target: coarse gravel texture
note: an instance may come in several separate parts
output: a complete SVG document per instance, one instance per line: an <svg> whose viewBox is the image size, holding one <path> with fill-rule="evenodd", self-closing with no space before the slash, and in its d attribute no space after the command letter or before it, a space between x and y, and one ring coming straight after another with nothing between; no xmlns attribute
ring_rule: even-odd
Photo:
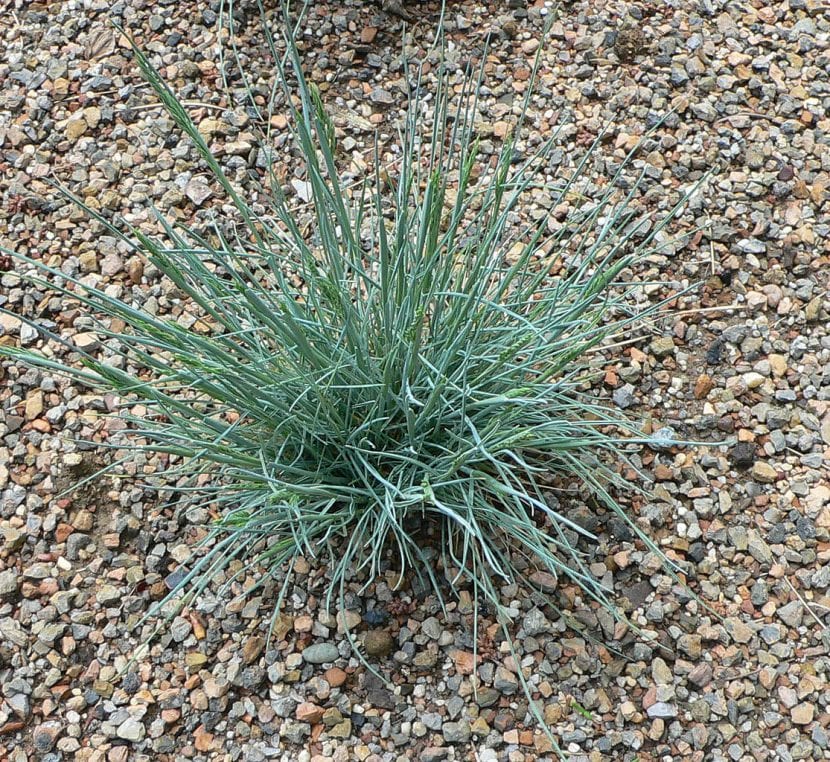
<svg viewBox="0 0 830 762"><path fill-rule="evenodd" d="M563 2L545 46L526 148L560 124L558 162L567 169L604 126L610 125L591 170L599 188L646 129L659 123L627 175L646 174L634 202L648 214L664 212L709 169L714 173L671 229L679 244L649 262L639 276L667 283L645 289L649 299L700 281L701 287L679 299L675 315L598 356L597 395L645 420L656 442L635 456L653 482L650 499L630 505L718 618L682 591L620 526L575 510L601 537L590 558L592 571L615 587L622 607L661 644L638 639L563 584L551 594L573 613L567 622L539 597L504 588L522 661L516 665L490 612L481 611L480 662L473 664L470 600L462 600L444 619L434 598L407 587L395 592L393 569L338 614L324 612L325 570L303 560L270 644L266 640L276 582L254 597L215 595L221 579L142 651L150 626L133 626L167 587L207 518L205 510L179 516L149 488L166 463L151 457L134 460L60 498L59 493L114 457L93 443L115 441L124 423L104 416L114 401L5 361L0 378L0 757L11 760L384 760L530 760L555 758L529 713L515 670L523 669L550 725L573 760L812 760L830 758L830 564L830 349L828 275L830 241L830 7L815 0ZM156 232L151 205L176 220L205 225L224 203L191 146L181 139L138 74L109 19L129 30L176 90L236 183L252 191L266 164L263 142L233 64L219 55L218 4L210 0L17 2L0 17L0 236L7 247L54 264L158 314L193 322L172 288L148 264L98 228L48 183L57 179L103 214ZM402 21L371 3L313 2L301 39L309 74L336 115L347 172L359 177L370 159L375 125L387 145L404 103L402 48L415 60L429 50L439 13L435 3L405 3L415 19L403 41ZM447 11L448 63L460 84L467 61L478 62L488 41L481 133L483 151L495 151L515 118L544 24L543 4L453 2ZM0 306L108 355L80 308L22 284L4 257ZM253 5L237 0L237 46L253 86L266 96L273 76ZM272 115L272 151L286 183L298 189L282 113ZM0 341L35 348L43 342L29 326L3 314ZM354 626L385 681L372 676L350 653L342 626ZM665 447L670 437L733 443L719 447ZM471 671L481 679L473 696Z"/></svg>

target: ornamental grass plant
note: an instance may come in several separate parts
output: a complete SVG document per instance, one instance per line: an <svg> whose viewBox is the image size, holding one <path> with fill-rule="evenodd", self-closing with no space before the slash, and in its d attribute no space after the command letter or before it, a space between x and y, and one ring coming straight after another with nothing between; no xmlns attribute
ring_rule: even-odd
<svg viewBox="0 0 830 762"><path fill-rule="evenodd" d="M165 479L179 491L183 507L204 506L220 516L170 592L184 605L237 560L236 578L255 567L284 581L273 611L278 612L297 557L318 557L329 567L328 605L342 598L353 574L371 583L391 564L402 579L411 573L431 588L442 604L463 590L503 614L500 586L513 582L532 587L533 570L578 584L586 598L618 614L611 595L589 570L580 542L595 536L566 516L567 498L551 499L563 483L618 517L663 561L667 559L633 519L619 495L633 487L623 476L629 449L646 441L637 423L597 400L590 387L593 353L652 318L666 305L645 299L635 265L659 250L662 232L680 205L658 222L647 223L631 205L639 184L621 191L622 166L599 197L586 198L579 191L601 141L587 150L572 173L551 177L552 137L531 150L522 141L530 108L530 88L516 126L494 158L479 151L478 95L483 74L470 78L459 95L443 77L429 96L420 72L414 80L391 163L374 151L373 171L358 183L344 184L335 128L317 90L303 75L303 62L290 34L282 54L272 45L282 103L291 105L290 131L304 170L302 207L271 166L268 210L254 208L226 175L184 107L137 47L134 59L179 129L193 143L242 222L241 233L231 237L219 223L208 232L173 224L161 213L162 239L89 213L158 268L201 319L196 326L152 314L37 261L19 257L22 276L83 305L117 363L42 329L46 341L39 353L2 345L0 353L116 395L127 411L143 406L141 417L125 412L132 449L168 454L173 464ZM546 201L533 216L524 213L530 194ZM553 216L567 201L569 214Z"/></svg>

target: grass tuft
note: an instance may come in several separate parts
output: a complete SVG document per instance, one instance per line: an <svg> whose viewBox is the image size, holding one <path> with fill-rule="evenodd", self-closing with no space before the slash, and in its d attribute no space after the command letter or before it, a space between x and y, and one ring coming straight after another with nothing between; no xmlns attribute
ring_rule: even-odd
<svg viewBox="0 0 830 762"><path fill-rule="evenodd" d="M175 284L183 301L202 316L197 326L157 317L39 262L19 257L41 274L28 277L79 302L99 320L98 332L119 361L77 351L83 365L3 345L0 352L119 396L126 407L141 402L147 414L129 419L132 448L172 455L176 464L169 477L190 507L201 505L221 515L171 593L192 601L218 572L238 560L236 578L258 564L270 573L290 568L298 555L323 558L331 571L327 604L344 594L346 579L360 571L370 583L386 569L390 552L401 578L411 572L432 588L442 604L463 590L502 613L499 586L516 581L527 587L533 569L575 582L589 598L616 614L610 595L588 569L579 538L594 539L551 498L558 484L575 485L629 525L641 542L667 561L614 495L632 487L622 476L628 447L645 441L636 424L592 397L590 354L664 308L641 298L642 284L630 280L635 264L659 250L658 238L676 210L648 226L631 204L638 185L621 195L617 175L600 198L584 199L581 180L599 142L587 151L573 174L548 180L553 138L519 154L529 99L513 132L494 159L479 152L477 101L481 73L454 96L445 78L428 99L417 76L391 165L375 151L373 175L348 188L342 183L335 129L316 89L304 78L298 49L288 38L284 60L274 51L285 103L295 103L290 128L302 162L308 205L298 211L273 172L268 215L255 210L226 175L183 106L137 47L134 59L181 131L192 141L244 223L244 233L232 240L218 224L209 234L171 224L159 213L165 241L115 226L88 210L100 223L127 241ZM529 194L545 202L531 222L523 212ZM564 219L552 216L567 201L571 210Z"/></svg>

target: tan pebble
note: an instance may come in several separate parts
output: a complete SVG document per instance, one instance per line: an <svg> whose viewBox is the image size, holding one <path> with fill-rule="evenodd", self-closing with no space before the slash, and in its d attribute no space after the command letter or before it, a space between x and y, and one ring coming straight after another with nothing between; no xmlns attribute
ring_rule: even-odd
<svg viewBox="0 0 830 762"><path fill-rule="evenodd" d="M696 400L704 399L710 392L714 385L712 380L707 374L701 374L696 380L693 393Z"/></svg>
<svg viewBox="0 0 830 762"><path fill-rule="evenodd" d="M360 625L361 621L361 616L359 612L347 609L338 611L336 616L337 628L338 633L342 634L347 630L352 631Z"/></svg>
<svg viewBox="0 0 830 762"><path fill-rule="evenodd" d="M323 676L332 688L337 688L343 685L348 676L346 672L340 668L334 667L327 670L323 675Z"/></svg>
<svg viewBox="0 0 830 762"><path fill-rule="evenodd" d="M530 581L533 585L539 587L544 592L554 592L557 588L557 581L553 574L545 571L537 571L529 576Z"/></svg>
<svg viewBox="0 0 830 762"><path fill-rule="evenodd" d="M757 461L752 468L752 475L754 479L761 483L774 483L778 477L778 472L774 467L763 461Z"/></svg>
<svg viewBox="0 0 830 762"><path fill-rule="evenodd" d="M460 650L456 650L453 654L453 660L455 665L456 673L464 675L471 675L474 669L474 662L473 653Z"/></svg>
<svg viewBox="0 0 830 762"><path fill-rule="evenodd" d="M95 106L91 106L83 109L83 120L85 121L89 128L94 129L97 127L101 119L101 111L99 107Z"/></svg>
<svg viewBox="0 0 830 762"><path fill-rule="evenodd" d="M73 525L76 530L82 532L89 532L94 526L94 515L89 511L82 509L76 515L73 521Z"/></svg>
<svg viewBox="0 0 830 762"><path fill-rule="evenodd" d="M128 262L127 267L127 273L130 280L133 285L140 285L144 271L144 264L142 260L136 257L132 257Z"/></svg>
<svg viewBox="0 0 830 762"><path fill-rule="evenodd" d="M334 738L346 739L350 737L352 730L351 719L344 719L329 730L329 735Z"/></svg>
<svg viewBox="0 0 830 762"><path fill-rule="evenodd" d="M30 421L40 416L43 410L44 406L43 394L41 390L36 390L28 395L25 405L25 410L24 414L26 419Z"/></svg>
<svg viewBox="0 0 830 762"><path fill-rule="evenodd" d="M303 614L304 615L297 616L294 620L293 627L296 632L300 633L307 632L311 632L313 625L313 620L311 616Z"/></svg>
<svg viewBox="0 0 830 762"><path fill-rule="evenodd" d="M791 719L794 724L803 725L807 725L813 721L814 713L814 705L809 702L804 702L793 707L791 711Z"/></svg>
<svg viewBox="0 0 830 762"><path fill-rule="evenodd" d="M252 664L258 660L262 653L265 647L265 639L261 636L257 635L246 639L243 645L242 652L242 659L245 664Z"/></svg>
<svg viewBox="0 0 830 762"><path fill-rule="evenodd" d="M65 133L67 138L72 141L76 141L86 133L88 126L82 115L73 116L66 124Z"/></svg>
<svg viewBox="0 0 830 762"><path fill-rule="evenodd" d="M762 385L764 381L764 377L759 373L753 371L744 374L742 378L748 389L754 389Z"/></svg>
<svg viewBox="0 0 830 762"><path fill-rule="evenodd" d="M313 724L320 722L324 713L324 709L310 702L301 702L298 706L295 712L296 720L303 722L307 722Z"/></svg>
<svg viewBox="0 0 830 762"><path fill-rule="evenodd" d="M786 373L788 366L786 359L783 355L777 354L770 354L767 358L773 375L776 377L783 377Z"/></svg>
<svg viewBox="0 0 830 762"><path fill-rule="evenodd" d="M519 742L519 731L515 728L504 732L503 739L506 744L512 744L517 745Z"/></svg>
<svg viewBox="0 0 830 762"><path fill-rule="evenodd" d="M213 750L215 743L215 737L204 728L204 725L200 725L193 733L194 737L194 745L198 751L205 752Z"/></svg>
<svg viewBox="0 0 830 762"><path fill-rule="evenodd" d="M662 358L674 354L675 350L674 340L670 337L660 337L653 339L650 345L650 349L656 358Z"/></svg>

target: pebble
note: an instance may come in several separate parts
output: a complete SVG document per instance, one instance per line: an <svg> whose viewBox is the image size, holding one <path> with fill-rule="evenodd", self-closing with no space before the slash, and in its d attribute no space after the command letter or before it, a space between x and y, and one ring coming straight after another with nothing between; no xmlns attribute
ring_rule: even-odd
<svg viewBox="0 0 830 762"><path fill-rule="evenodd" d="M307 647L302 653L303 660L307 663L315 665L334 662L339 659L339 650L333 643L319 643Z"/></svg>
<svg viewBox="0 0 830 762"><path fill-rule="evenodd" d="M504 694L510 695L516 692L519 686L518 679L512 672L501 666L496 669L494 684L494 688Z"/></svg>
<svg viewBox="0 0 830 762"><path fill-rule="evenodd" d="M731 449L730 458L734 465L739 468L748 468L754 464L756 455L756 448L754 444L750 442L739 442Z"/></svg>
<svg viewBox="0 0 830 762"><path fill-rule="evenodd" d="M626 384L613 391L612 398L615 404L620 408L627 409L635 405L637 401L634 392L634 387L630 384Z"/></svg>
<svg viewBox="0 0 830 762"><path fill-rule="evenodd" d="M189 181L185 187L185 194L197 207L201 207L206 201L212 197L213 193L210 187L205 181L198 178L194 178Z"/></svg>
<svg viewBox="0 0 830 762"><path fill-rule="evenodd" d="M734 617L730 617L724 620L724 626L727 632L736 643L743 644L749 643L755 634L753 629L739 619Z"/></svg>
<svg viewBox="0 0 830 762"><path fill-rule="evenodd" d="M671 337L659 337L654 339L653 339L649 347L652 354L658 358L664 358L670 355L673 355L676 349L674 341Z"/></svg>
<svg viewBox="0 0 830 762"><path fill-rule="evenodd" d="M550 626L545 616L540 609L534 608L522 618L522 628L528 636L537 636L547 631Z"/></svg>
<svg viewBox="0 0 830 762"><path fill-rule="evenodd" d="M103 606L109 606L117 603L121 598L121 592L114 586L105 584L98 589L95 596L97 601Z"/></svg>
<svg viewBox="0 0 830 762"><path fill-rule="evenodd" d="M20 585L17 573L12 569L6 569L0 573L0 602L6 602L14 600L18 595Z"/></svg>
<svg viewBox="0 0 830 762"><path fill-rule="evenodd" d="M145 736L146 731L143 724L134 718L128 718L117 727L117 736L122 739L133 742L140 742Z"/></svg>
<svg viewBox="0 0 830 762"><path fill-rule="evenodd" d="M460 744L464 744L469 743L471 736L471 727L469 723L465 721L459 722L444 722L442 728L442 734L444 739L447 743Z"/></svg>
<svg viewBox="0 0 830 762"><path fill-rule="evenodd" d="M384 657L391 653L395 647L395 642L390 633L385 630L370 630L365 634L363 644L367 654L376 657ZM328 660L333 662L333 659Z"/></svg>
<svg viewBox="0 0 830 762"><path fill-rule="evenodd" d="M752 477L761 483L766 484L772 483L776 481L778 477L778 472L774 467L763 461L756 461L752 467Z"/></svg>
<svg viewBox="0 0 830 762"><path fill-rule="evenodd" d="M794 600L777 609L776 614L783 622L791 627L797 627L801 624L803 615L803 606L800 601Z"/></svg>
<svg viewBox="0 0 830 762"><path fill-rule="evenodd" d="M749 530L748 537L747 548L752 557L762 564L767 565L773 563L773 556L772 551L769 546L760 536L755 530Z"/></svg>
<svg viewBox="0 0 830 762"><path fill-rule="evenodd" d="M677 707L671 704L663 702L657 702L648 707L647 711L647 715L652 718L672 718L677 716L678 712Z"/></svg>
<svg viewBox="0 0 830 762"><path fill-rule="evenodd" d="M809 725L813 720L815 707L813 703L805 702L794 706L790 711L791 718L794 724L801 725Z"/></svg>

